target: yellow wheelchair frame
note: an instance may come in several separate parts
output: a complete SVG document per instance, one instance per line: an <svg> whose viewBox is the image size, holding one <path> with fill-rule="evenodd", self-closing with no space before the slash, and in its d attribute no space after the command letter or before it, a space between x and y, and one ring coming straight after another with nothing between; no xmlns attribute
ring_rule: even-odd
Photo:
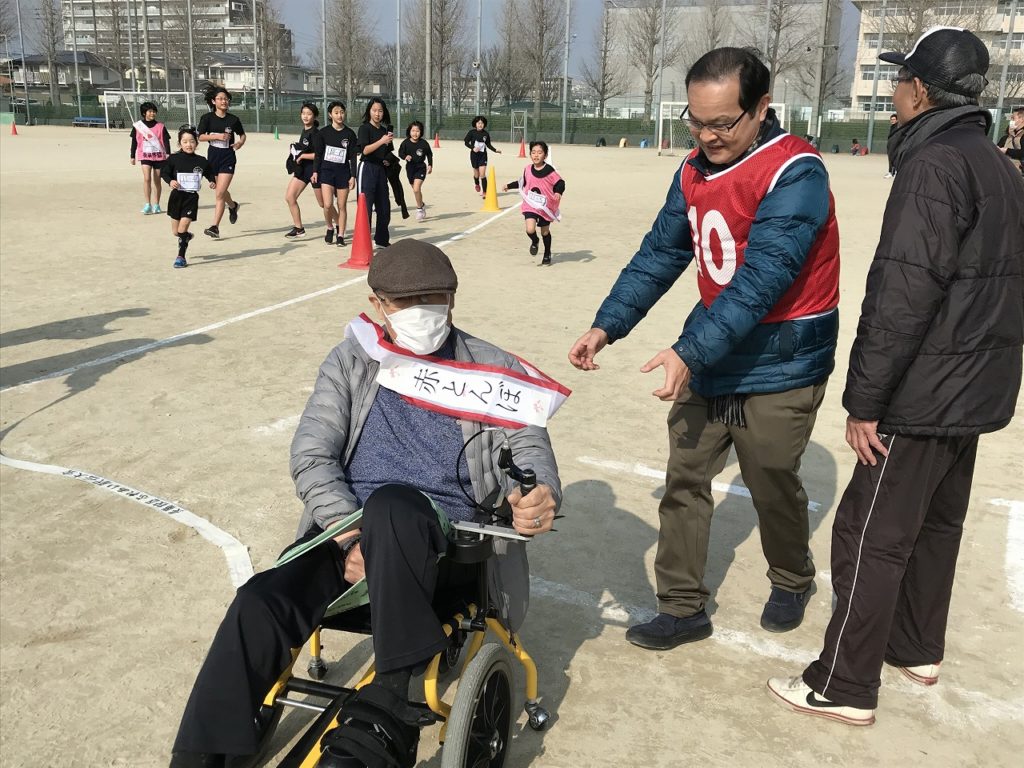
<svg viewBox="0 0 1024 768"><path fill-rule="evenodd" d="M505 761L512 724L512 669L508 652L522 665L525 673L525 709L531 729L541 731L550 723L550 714L539 704L538 675L535 663L518 638L503 625L490 608L486 590L488 569L491 561L489 555L480 560L480 605L470 603L463 612L457 612L442 624L451 644L431 659L423 676L423 704L411 704L433 714L441 726L437 737L442 746L442 768L501 767ZM322 658L321 631L328 627L367 634L368 627L332 626L327 621L313 632L309 642L311 659L307 668L311 679L295 677L293 669L301 649L293 649L292 662L268 692L258 715L264 730L263 749L268 745L285 706L316 712L317 717L281 762L278 768L315 768L321 759L323 735L338 725L339 714L350 695L372 681L376 673L374 663L352 689L322 682L327 670ZM438 688L439 677L454 666L465 651L452 706L441 700ZM467 547L471 557L480 557L484 542L489 553L490 541L481 537ZM491 631L501 643L484 643L486 632ZM292 698L291 694L300 694L325 703Z"/></svg>

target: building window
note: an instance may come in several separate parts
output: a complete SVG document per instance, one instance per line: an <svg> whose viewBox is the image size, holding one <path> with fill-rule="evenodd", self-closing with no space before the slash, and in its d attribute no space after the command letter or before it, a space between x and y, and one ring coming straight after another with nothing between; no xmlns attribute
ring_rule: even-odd
<svg viewBox="0 0 1024 768"><path fill-rule="evenodd" d="M880 98L875 100L875 111L883 113L891 113L895 111L892 101ZM861 111L868 112L871 110L871 96L863 96L858 98L858 105Z"/></svg>
<svg viewBox="0 0 1024 768"><path fill-rule="evenodd" d="M1012 36L1010 43L1010 50L1020 50L1024 49L1024 32L1019 33L1015 32ZM993 47L997 52L1005 50L1007 41L1007 35L996 35L993 43Z"/></svg>
<svg viewBox="0 0 1024 768"><path fill-rule="evenodd" d="M883 83L897 76L899 70L899 66L891 64L881 64L879 67L879 80ZM861 65L861 80L872 81L874 78L875 64L869 65Z"/></svg>

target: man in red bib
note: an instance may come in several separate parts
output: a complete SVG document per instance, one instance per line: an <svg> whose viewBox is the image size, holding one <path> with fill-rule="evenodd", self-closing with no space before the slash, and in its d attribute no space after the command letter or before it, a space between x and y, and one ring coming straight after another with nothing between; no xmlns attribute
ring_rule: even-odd
<svg viewBox="0 0 1024 768"><path fill-rule="evenodd" d="M703 581L713 506L711 485L734 447L758 515L771 592L761 617L761 627L777 633L798 627L815 573L809 550L808 500L798 470L833 366L838 327L839 238L827 173L819 155L807 142L783 132L770 105L769 71L752 53L733 47L710 51L693 65L686 79L689 106L683 115L698 145L672 179L667 198L652 227L599 310L592 328L573 345L568 358L578 369L595 370L594 356L607 344L626 336L694 261L701 300L686 319L681 336L642 367L645 373L663 366L666 383L652 394L672 404L668 419L670 446L665 495L660 506L660 536L655 564L659 612L652 621L629 628L625 638L640 647L663 650L708 637L713 629L705 607L710 594Z"/></svg>

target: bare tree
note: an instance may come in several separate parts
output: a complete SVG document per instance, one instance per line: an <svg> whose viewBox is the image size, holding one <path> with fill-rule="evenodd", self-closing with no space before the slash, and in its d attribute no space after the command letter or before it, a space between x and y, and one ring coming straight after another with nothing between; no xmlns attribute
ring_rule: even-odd
<svg viewBox="0 0 1024 768"><path fill-rule="evenodd" d="M484 52L481 76L483 94L488 113L495 102L502 100L507 106L523 100L529 92L529 75L520 52L524 44L523 35L516 3L508 2L503 8L498 28L498 42Z"/></svg>
<svg viewBox="0 0 1024 768"><path fill-rule="evenodd" d="M377 78L383 93L390 97L396 97L397 93L396 46L392 44L377 44L371 51L369 61L370 72Z"/></svg>
<svg viewBox="0 0 1024 768"><path fill-rule="evenodd" d="M327 57L328 89L336 93L343 93L350 112L354 114L361 114L354 106L354 98L365 82L369 55L369 43L372 31L366 17L365 6L358 0L335 0L328 6L327 41ZM319 64L319 47L313 56Z"/></svg>
<svg viewBox="0 0 1024 768"><path fill-rule="evenodd" d="M265 93L273 93L275 102L284 82L284 68L293 63L290 50L285 44L288 33L287 28L283 25L280 13L274 0L267 0L262 6L263 13L258 19L257 25L262 55L260 59L263 66L263 80ZM258 13L261 6L257 6Z"/></svg>
<svg viewBox="0 0 1024 768"><path fill-rule="evenodd" d="M544 97L545 80L553 79L557 73L560 49L564 45L566 29L566 21L561 4L552 0L521 0L518 10L522 28L523 44L520 52L525 60L530 77L535 88L534 121L540 121L541 103Z"/></svg>
<svg viewBox="0 0 1024 768"><path fill-rule="evenodd" d="M60 105L58 67L57 62L59 53L64 50L64 38L61 7L58 0L42 0L39 4L35 24L36 37L41 51L47 63L50 97L52 105Z"/></svg>
<svg viewBox="0 0 1024 768"><path fill-rule="evenodd" d="M163 16L163 44L167 52L166 61L168 80L172 65L182 68L185 90L194 90L195 74L190 68L189 45L189 19L186 5L182 3L168 6ZM211 53L215 52L215 47L210 45L206 36L201 33L212 28L210 22L193 14L192 25L192 40L193 52L192 59L200 63Z"/></svg>
<svg viewBox="0 0 1024 768"><path fill-rule="evenodd" d="M623 70L614 55L619 36L613 17L606 5L594 30L594 53L592 62L583 64L583 81L594 92L598 105L598 116L604 119L607 100L626 93L627 79Z"/></svg>
<svg viewBox="0 0 1024 768"><path fill-rule="evenodd" d="M475 70L472 66L473 57L475 53L464 47L459 51L451 70L452 75L450 83L451 107L452 114L461 113L463 104L475 90Z"/></svg>
<svg viewBox="0 0 1024 768"><path fill-rule="evenodd" d="M10 38L16 32L15 23L15 11L12 0L0 0L0 35Z"/></svg>
<svg viewBox="0 0 1024 768"><path fill-rule="evenodd" d="M763 2L757 13L752 14L740 28L739 40L740 44L757 50L770 72L773 83L778 77L793 74L806 93L813 91L819 53L818 43L821 31L820 15L815 8L812 12L806 3L799 0L772 0L771 13L766 19L766 10ZM766 28L768 49L764 51L766 40Z"/></svg>
<svg viewBox="0 0 1024 768"><path fill-rule="evenodd" d="M454 74L453 70L459 62L468 32L466 6L466 0L412 0L404 17L406 38L413 50L425 59L425 31L426 2L431 2L431 76L432 98L437 103L439 125L443 114L444 94L449 87ZM422 90L422 76L418 79Z"/></svg>
<svg viewBox="0 0 1024 768"><path fill-rule="evenodd" d="M651 114L655 82L660 73L662 65L667 69L675 65L681 57L683 47L677 35L678 18L673 9L668 9L664 21L662 17L660 0L648 0L648 4L630 9L627 24L627 45L628 55L643 78L644 90L644 108L643 119L648 122ZM663 22L665 27L664 32L665 48L663 57L660 50Z"/></svg>
<svg viewBox="0 0 1024 768"><path fill-rule="evenodd" d="M683 50L680 58L689 65L711 50L733 43L734 21L724 0L708 0L701 9L698 17L689 27L683 37Z"/></svg>

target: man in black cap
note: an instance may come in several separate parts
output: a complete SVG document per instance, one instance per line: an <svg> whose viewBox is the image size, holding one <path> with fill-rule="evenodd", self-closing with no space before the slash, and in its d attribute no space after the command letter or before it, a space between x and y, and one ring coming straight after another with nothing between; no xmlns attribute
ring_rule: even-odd
<svg viewBox="0 0 1024 768"><path fill-rule="evenodd" d="M271 686L293 661L292 649L301 648L337 598L366 577L377 672L370 693L395 703L397 717L406 717L409 680L414 670L449 644L431 602L442 593L475 588L478 571L443 558L447 548L446 520L469 520L483 501L505 491L515 530L533 536L550 530L561 496L558 472L546 429L535 424L503 430L517 466L534 470L538 486L525 496L505 478L497 463L503 440L482 429L491 423L483 413L461 414L453 393L421 387L414 375L427 364L443 373L446 361L457 361L451 381L461 371L473 371L484 385L510 387L501 370L522 378L529 374L515 357L450 325L458 279L445 253L425 241L403 240L376 254L369 270L370 304L380 326L360 315L322 364L291 446L291 472L304 507L295 547L320 537L324 543L253 577L238 590L201 669L184 713L171 758L171 768L223 768L233 757L256 754L261 736L255 715ZM522 544L510 541L499 560L521 581L527 574ZM525 599L504 596L501 618L511 631L517 630L525 612ZM333 537L339 523L362 509L360 526ZM498 563L502 594L517 587Z"/></svg>
<svg viewBox="0 0 1024 768"><path fill-rule="evenodd" d="M1010 423L1021 381L1024 304L1024 181L987 137L991 117L978 104L989 62L986 46L970 31L940 26L924 33L909 54L885 53L879 58L900 66L892 94L900 126L889 139L889 158L898 172L885 211L879 245L869 271L862 313L851 355L843 403L848 413L846 439L859 460L836 513L832 542L832 580L836 604L819 658L797 678L771 678L766 685L776 701L793 710L856 725L873 724L883 660L915 683L933 686L938 680L957 556L968 506L979 435L1001 429Z"/></svg>

